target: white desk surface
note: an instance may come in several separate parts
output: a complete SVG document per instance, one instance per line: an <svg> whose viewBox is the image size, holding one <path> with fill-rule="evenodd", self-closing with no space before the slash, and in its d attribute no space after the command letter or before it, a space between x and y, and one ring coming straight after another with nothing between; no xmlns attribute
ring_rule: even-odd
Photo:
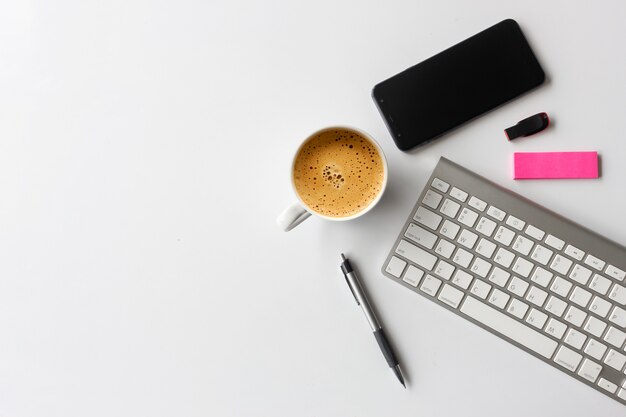
<svg viewBox="0 0 626 417"><path fill-rule="evenodd" d="M490 1L341 1L78 1L4 2L0 7L0 372L0 416L498 416L614 416L626 414L621 405L380 275L381 263L438 158L442 155L626 245L626 123L625 1L602 2ZM397 151L369 95L374 84L510 16L518 21L549 77L544 86L410 154ZM371 133L384 147L390 167L389 188L379 207L359 220L340 224L311 219L291 233L282 233L274 223L276 215L293 200L288 173L292 152L312 130L335 123L353 124ZM595 150L603 156L600 180L514 182L511 178L511 152L522 151ZM338 269L341 250L352 257L398 353L409 383L403 390L387 366ZM502 129L538 111L547 111L555 122L541 135L509 144Z"/></svg>

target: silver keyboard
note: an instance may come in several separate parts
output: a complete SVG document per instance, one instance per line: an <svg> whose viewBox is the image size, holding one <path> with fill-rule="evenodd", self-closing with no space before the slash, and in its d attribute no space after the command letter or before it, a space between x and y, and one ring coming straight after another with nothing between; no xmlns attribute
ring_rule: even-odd
<svg viewBox="0 0 626 417"><path fill-rule="evenodd" d="M626 248L615 243L497 185L446 159L441 158L396 241L382 268L386 276L474 323L612 398L626 405Z"/></svg>

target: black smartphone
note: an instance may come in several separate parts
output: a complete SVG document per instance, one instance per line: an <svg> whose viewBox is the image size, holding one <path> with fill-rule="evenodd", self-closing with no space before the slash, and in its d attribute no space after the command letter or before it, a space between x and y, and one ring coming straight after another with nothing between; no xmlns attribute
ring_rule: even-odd
<svg viewBox="0 0 626 417"><path fill-rule="evenodd" d="M546 77L518 24L513 19L507 19L400 73L376 85L372 91L373 98L398 148L405 150L427 143L453 128L502 104L543 83Z"/></svg>

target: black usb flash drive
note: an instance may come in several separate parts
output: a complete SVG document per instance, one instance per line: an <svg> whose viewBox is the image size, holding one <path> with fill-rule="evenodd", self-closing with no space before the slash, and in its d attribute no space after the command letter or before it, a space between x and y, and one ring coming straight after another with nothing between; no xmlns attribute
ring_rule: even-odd
<svg viewBox="0 0 626 417"><path fill-rule="evenodd" d="M508 139L512 140L521 136L529 136L539 132L548 127L550 121L547 113L543 112L529 117L519 122L515 125L504 130Z"/></svg>

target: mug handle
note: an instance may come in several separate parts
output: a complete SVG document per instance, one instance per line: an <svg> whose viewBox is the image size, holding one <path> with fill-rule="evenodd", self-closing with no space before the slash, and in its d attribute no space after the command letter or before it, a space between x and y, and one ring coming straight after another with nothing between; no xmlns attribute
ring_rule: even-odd
<svg viewBox="0 0 626 417"><path fill-rule="evenodd" d="M291 230L312 215L303 206L296 202L292 204L281 213L276 220L278 226L282 228L286 232Z"/></svg>

